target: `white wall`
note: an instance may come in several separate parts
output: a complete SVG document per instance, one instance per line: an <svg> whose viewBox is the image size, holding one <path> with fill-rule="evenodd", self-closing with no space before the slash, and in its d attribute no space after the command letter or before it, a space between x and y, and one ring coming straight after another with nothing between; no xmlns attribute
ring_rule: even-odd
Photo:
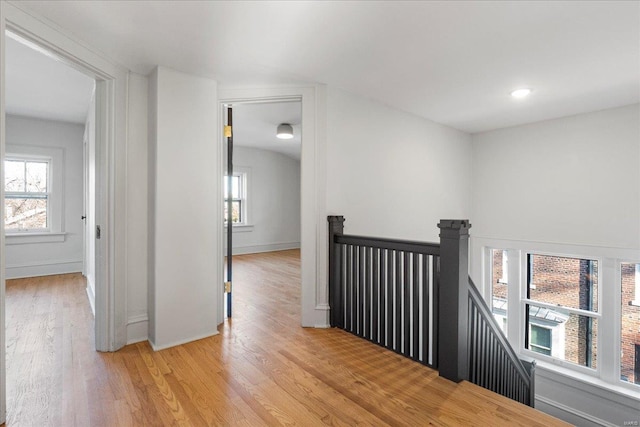
<svg viewBox="0 0 640 427"><path fill-rule="evenodd" d="M450 218L465 219L470 217L471 183L471 139L470 135L433 122L333 88L329 88L327 98L327 214L345 216L345 233L437 242L439 233L437 226L440 219Z"/></svg>
<svg viewBox="0 0 640 427"><path fill-rule="evenodd" d="M221 214L216 208L219 204L216 189L222 183L216 166L220 161L216 145L219 140L217 116L217 87L215 81L185 74L161 67L150 76L149 99L150 127L149 172L152 177L149 188L154 192L149 209L150 217L149 222L153 248L149 252L149 263L152 270L149 276L150 295L149 309L154 313L150 315L149 336L154 349L160 349L217 334L216 322L218 301L222 294L221 283L222 274L217 267L216 257L220 255L216 245L220 231Z"/></svg>
<svg viewBox="0 0 640 427"><path fill-rule="evenodd" d="M6 278L13 278L65 273L82 271L83 249L83 222L80 218L83 214L83 143L84 125L13 116L8 115L6 125L7 144L14 146L32 146L63 149L63 188L57 190L63 192L62 229L66 234L63 242L27 243L12 244L7 238L6 257Z"/></svg>
<svg viewBox="0 0 640 427"><path fill-rule="evenodd" d="M248 175L247 215L249 227L235 228L233 236L233 254L263 252L295 248L300 248L300 161L276 152L247 147L234 147L234 170L242 172L246 170Z"/></svg>
<svg viewBox="0 0 640 427"><path fill-rule="evenodd" d="M640 248L640 171L638 167L640 148L639 110L635 105L473 135L473 231L472 236L625 248Z"/></svg>
<svg viewBox="0 0 640 427"><path fill-rule="evenodd" d="M127 166L127 221L126 225L127 271L127 343L148 340L148 325L147 302L148 284L147 273L148 255L147 251L148 227L148 171L147 167L148 127L147 121L148 117L148 81L146 77L131 72L129 76Z"/></svg>
<svg viewBox="0 0 640 427"><path fill-rule="evenodd" d="M615 259L637 259L640 250L640 109L635 105L487 132L473 136L473 190L471 245L471 275L478 285L487 274L482 261L483 247L493 247L526 251L532 250L604 259L601 275L602 317L598 323L600 340L607 343L598 355L598 378L540 362L536 370L536 402L537 408L577 425L622 425L624 421L637 420L640 393L625 391L615 384L617 372L616 341L610 331L615 331L620 302L615 296L620 290L615 271ZM510 337L519 336L519 322L511 322L509 328ZM519 282L519 277L510 276L510 281ZM513 303L517 304L519 297L514 293ZM513 343L517 349L523 345Z"/></svg>

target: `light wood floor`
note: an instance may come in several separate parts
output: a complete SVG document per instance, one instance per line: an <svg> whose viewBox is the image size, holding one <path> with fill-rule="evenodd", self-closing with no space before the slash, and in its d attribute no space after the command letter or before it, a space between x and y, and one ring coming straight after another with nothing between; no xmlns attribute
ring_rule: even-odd
<svg viewBox="0 0 640 427"><path fill-rule="evenodd" d="M115 353L98 353L93 350L93 324L81 275L76 274L7 281L8 426L53 426L272 425L413 425L522 425L543 426L564 425L553 418L468 383L455 384L438 377L436 372L339 330L304 329L300 327L299 251L285 251L274 253L234 257L234 318L220 327L221 335L154 353L147 343L132 344Z"/></svg>

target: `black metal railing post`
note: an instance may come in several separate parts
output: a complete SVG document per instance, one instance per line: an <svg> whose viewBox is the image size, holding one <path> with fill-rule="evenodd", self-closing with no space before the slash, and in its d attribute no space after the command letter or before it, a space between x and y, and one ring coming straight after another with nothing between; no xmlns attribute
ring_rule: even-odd
<svg viewBox="0 0 640 427"><path fill-rule="evenodd" d="M330 317L330 325L333 327L343 327L343 311L341 295L342 291L342 282L340 273L341 257L341 252L340 247L335 244L335 236L344 234L344 216L328 216L329 229L328 232L328 251L329 277L328 275L329 289Z"/></svg>
<svg viewBox="0 0 640 427"><path fill-rule="evenodd" d="M440 256L441 262L439 298L438 304L439 322L438 343L439 375L455 382L468 380L469 365L468 348L468 310L469 304L468 246L469 230L471 226L468 220L441 220L438 226L440 230Z"/></svg>

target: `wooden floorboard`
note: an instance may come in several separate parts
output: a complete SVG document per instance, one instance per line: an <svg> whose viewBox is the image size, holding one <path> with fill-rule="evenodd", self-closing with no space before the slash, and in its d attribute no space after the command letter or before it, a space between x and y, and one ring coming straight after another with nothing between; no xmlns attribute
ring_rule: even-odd
<svg viewBox="0 0 640 427"><path fill-rule="evenodd" d="M82 276L78 274L53 276L7 281L7 352L8 426L156 426L173 425L196 426L228 425L239 426L284 425L317 426L390 425L422 426L429 425L545 426L566 425L556 419L466 382L455 384L439 377L437 372L340 330L332 329L309 329L300 327L300 269L299 250L234 257L234 317L219 327L220 335L156 352L146 342L130 345L115 353L99 353L94 350L93 322Z"/></svg>

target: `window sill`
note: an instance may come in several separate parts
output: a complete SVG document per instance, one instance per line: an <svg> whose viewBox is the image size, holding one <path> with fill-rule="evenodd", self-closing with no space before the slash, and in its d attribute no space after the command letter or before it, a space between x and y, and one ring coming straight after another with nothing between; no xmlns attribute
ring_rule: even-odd
<svg viewBox="0 0 640 427"><path fill-rule="evenodd" d="M578 388L607 399L613 398L607 393L612 393L616 396L616 400L625 399L630 399L626 402L627 406L634 407L640 402L640 391L634 390L635 386L631 385L627 386L620 384L619 385L610 383L592 375L574 370L570 368L559 366L536 358L536 374L549 380L558 382L568 386L572 386ZM576 383L590 386L591 390L585 390L584 387L576 387Z"/></svg>
<svg viewBox="0 0 640 427"><path fill-rule="evenodd" d="M234 232L252 232L254 228L254 225L246 224L234 224L232 227ZM227 230L227 228L226 224L224 228L225 234Z"/></svg>
<svg viewBox="0 0 640 427"><path fill-rule="evenodd" d="M17 233L5 234L5 244L8 245L30 244L37 243L54 243L65 242L67 232L46 232L30 233L24 232L26 233Z"/></svg>
<svg viewBox="0 0 640 427"><path fill-rule="evenodd" d="M640 300L634 300L629 302L629 305L632 306L640 307Z"/></svg>

